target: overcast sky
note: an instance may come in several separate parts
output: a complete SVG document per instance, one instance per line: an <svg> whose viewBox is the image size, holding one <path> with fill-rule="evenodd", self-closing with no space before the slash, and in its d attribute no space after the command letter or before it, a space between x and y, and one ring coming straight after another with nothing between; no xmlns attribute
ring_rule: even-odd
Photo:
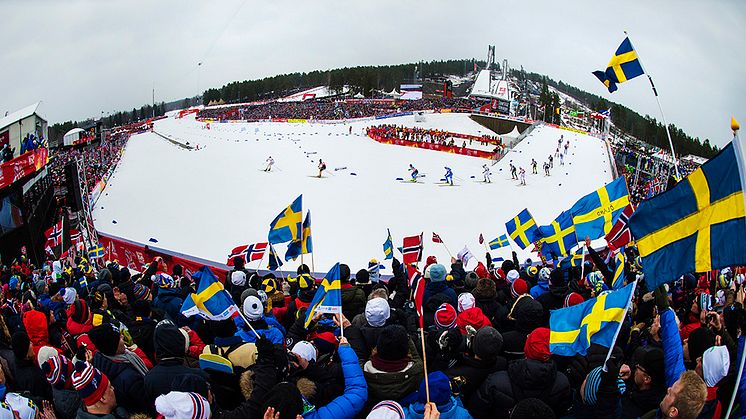
<svg viewBox="0 0 746 419"><path fill-rule="evenodd" d="M118 110L129 110L150 102L153 85L157 101L174 101L229 82L293 72L361 65L393 64L436 59L485 58L488 44L496 45L497 60L508 59L511 66L548 75L660 119L660 113L645 77L626 82L611 96L590 72L604 67L628 30L647 71L654 77L668 121L681 127L688 133L722 146L730 140L729 119L731 115L746 123L746 61L743 54L746 37L746 1L633 1L612 3L593 1L388 1L279 1L225 0L217 2L176 0L140 1L65 1L1 0L0 15L5 17L0 28L0 112L12 111L39 100L50 123L83 119Z"/></svg>

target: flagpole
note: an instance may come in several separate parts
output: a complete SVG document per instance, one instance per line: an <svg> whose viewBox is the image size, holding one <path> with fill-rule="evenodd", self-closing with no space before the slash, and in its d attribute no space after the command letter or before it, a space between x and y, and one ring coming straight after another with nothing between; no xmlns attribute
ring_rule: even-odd
<svg viewBox="0 0 746 419"><path fill-rule="evenodd" d="M256 335L257 339L260 339L261 337L258 333L249 322L240 309L236 311L238 312L238 313L244 321L249 327L254 334Z"/></svg>
<svg viewBox="0 0 746 419"><path fill-rule="evenodd" d="M425 385L426 395L426 399L427 403L430 403L429 382L428 377L427 362L425 344L424 332L424 328L422 323L422 319L420 316L420 333L422 349L423 364Z"/></svg>
<svg viewBox="0 0 746 419"><path fill-rule="evenodd" d="M646 75L649 81L661 114L662 119L666 132L672 154L672 162L674 166L675 172L677 179L681 178L679 171L675 152L669 128L660 102L658 93L651 76L645 69L639 56L639 52L632 44L627 31L625 30L624 32L632 47L632 48L636 53L638 61L642 70Z"/></svg>
<svg viewBox="0 0 746 419"><path fill-rule="evenodd" d="M580 279L582 280L584 276L585 257L586 257L587 252L587 248L584 244L583 246L583 259L581 263L581 275Z"/></svg>
<svg viewBox="0 0 746 419"><path fill-rule="evenodd" d="M312 278L315 272L314 256L314 252L310 252L311 256L312 268L311 267L312 274Z"/></svg>

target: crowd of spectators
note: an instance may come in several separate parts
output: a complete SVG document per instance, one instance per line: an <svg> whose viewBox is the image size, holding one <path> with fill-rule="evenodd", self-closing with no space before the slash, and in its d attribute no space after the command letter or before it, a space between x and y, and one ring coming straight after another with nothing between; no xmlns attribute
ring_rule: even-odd
<svg viewBox="0 0 746 419"><path fill-rule="evenodd" d="M450 132L442 130L400 126L389 124L369 127L367 130L368 134L373 133L381 137L418 142L426 142L448 146L456 146L467 147L467 144L472 145L474 141L483 146L494 145L503 148L502 140L498 135L490 136L492 135L473 136Z"/></svg>
<svg viewBox="0 0 746 419"><path fill-rule="evenodd" d="M353 274L347 265L340 264L342 315L318 314L307 324L305 314L323 278L312 276L304 264L287 279L248 270L240 256L222 281L242 315L220 321L182 316L181 306L208 273L191 276L157 256L140 273L111 260L97 266L81 258L50 261L35 267L22 255L0 274L0 390L11 409L23 413L26 405L46 417L73 418L109 417L220 418L336 418L480 418L636 418L640 417L721 418L735 386L738 343L745 329L743 269L731 269L684 276L667 287L648 289L633 247L628 249L625 277L639 284L608 361L607 348L592 344L586 356L561 357L550 352L549 312L597 297L611 286L614 267L591 248L585 266L555 268L512 259L492 264L490 253L469 272L457 258L444 265L430 255L420 267L424 275L423 344L420 339L418 315L412 303L406 268L394 258L390 280L379 275L377 260ZM424 357L428 371L427 392L424 379Z"/></svg>
<svg viewBox="0 0 746 419"><path fill-rule="evenodd" d="M298 102L285 102L275 101L263 104L240 106L208 108L200 111L197 118L206 118L220 120L249 120L288 119L337 120L356 118L382 116L400 112L446 109L465 109L472 110L478 108L483 102L461 98L440 98L436 99L404 100L337 100L323 99Z"/></svg>
<svg viewBox="0 0 746 419"><path fill-rule="evenodd" d="M66 147L58 149L52 154L48 165L54 186L61 187L65 185L65 176L64 167L70 162L82 157L84 166L83 171L85 175L85 179L90 189L106 175L111 168L115 167L121 157L123 149L129 137L129 133L120 133L111 136L101 143L75 147Z"/></svg>

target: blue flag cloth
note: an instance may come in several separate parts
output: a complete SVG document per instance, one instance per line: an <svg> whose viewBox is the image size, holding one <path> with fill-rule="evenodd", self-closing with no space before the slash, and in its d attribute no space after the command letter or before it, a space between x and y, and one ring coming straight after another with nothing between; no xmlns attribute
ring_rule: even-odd
<svg viewBox="0 0 746 419"><path fill-rule="evenodd" d="M489 242L489 247L492 251L493 250L504 247L510 245L507 235L502 235Z"/></svg>
<svg viewBox="0 0 746 419"><path fill-rule="evenodd" d="M541 252L545 257L554 259L568 254L571 249L578 243L570 211L563 211L549 226L541 226L535 231L534 240L540 240L542 243Z"/></svg>
<svg viewBox="0 0 746 419"><path fill-rule="evenodd" d="M629 225L642 259L642 266L649 289L653 289L664 283L676 280L682 275L690 272L703 273L729 266L746 264L746 249L741 242L746 235L746 222L744 208L744 196L734 144L730 143L715 156L669 190L641 203L630 219Z"/></svg>
<svg viewBox="0 0 746 419"><path fill-rule="evenodd" d="M341 304L342 306L341 292L340 266L338 262L326 275L314 296L306 311L306 315L304 327L308 328L316 313L341 313Z"/></svg>
<svg viewBox="0 0 746 419"><path fill-rule="evenodd" d="M275 271L284 264L281 259L277 253L272 245L270 243L269 247L268 262L268 269L271 271Z"/></svg>
<svg viewBox="0 0 746 419"><path fill-rule="evenodd" d="M616 290L622 287L624 283L625 279L625 271L626 258L625 251L624 247L621 247L615 257L616 264L613 278L612 283L612 289Z"/></svg>
<svg viewBox="0 0 746 419"><path fill-rule="evenodd" d="M525 249L533 242L533 238L537 229L536 224L528 209L524 209L516 216L506 222L506 227L508 234L516 243L521 249Z"/></svg>
<svg viewBox="0 0 746 419"><path fill-rule="evenodd" d="M393 244L390 232L391 231L387 229L387 233L388 235L386 240L383 245L383 249L385 257L384 259L392 259L393 257Z"/></svg>
<svg viewBox="0 0 746 419"><path fill-rule="evenodd" d="M105 251L103 247L99 242L97 245L94 245L88 248L88 255L89 259L94 259L104 257L105 253Z"/></svg>
<svg viewBox="0 0 746 419"><path fill-rule="evenodd" d="M208 267L205 266L200 269L199 282L197 293L192 293L185 299L180 312L186 317L190 317L196 315L208 320L224 320L230 318L238 309L230 295Z"/></svg>
<svg viewBox="0 0 746 419"><path fill-rule="evenodd" d="M270 224L270 230L268 236L268 240L270 244L282 243L292 241L301 241L302 207L302 195L299 195L298 198L278 215Z"/></svg>
<svg viewBox="0 0 746 419"><path fill-rule="evenodd" d="M605 71L594 71L593 73L607 88L610 94L617 90L617 84L625 82L644 73L636 52L633 48L629 38L625 38L608 64Z"/></svg>
<svg viewBox="0 0 746 419"><path fill-rule="evenodd" d="M311 224L310 211L309 210L303 223L302 238L300 241L294 241L288 244L288 247L285 256L285 260L295 259L302 254L307 254L312 253Z"/></svg>
<svg viewBox="0 0 746 419"><path fill-rule="evenodd" d="M612 348L631 301L636 285L636 281L619 290L604 293L599 296L577 305L561 309L550 311L550 352L562 356L573 356L577 354L585 355L592 342L608 348Z"/></svg>
<svg viewBox="0 0 746 419"><path fill-rule="evenodd" d="M625 177L620 177L610 183L578 200L570 210L575 226L577 237L582 240L588 237L593 240L602 237L610 231L624 209L629 203L629 197Z"/></svg>
<svg viewBox="0 0 746 419"><path fill-rule="evenodd" d="M577 267L581 266L584 261L585 257L585 248L586 247L582 246L579 248L569 256L565 258L560 261L559 266L562 269L573 267Z"/></svg>

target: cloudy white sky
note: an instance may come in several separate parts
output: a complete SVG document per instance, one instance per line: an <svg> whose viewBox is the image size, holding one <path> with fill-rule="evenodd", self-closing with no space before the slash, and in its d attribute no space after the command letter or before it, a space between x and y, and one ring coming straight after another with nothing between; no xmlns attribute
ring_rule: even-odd
<svg viewBox="0 0 746 419"><path fill-rule="evenodd" d="M149 103L155 85L156 101L180 99L231 81L258 78L289 72L363 65L393 64L436 59L485 57L488 43L496 45L497 59L507 58L511 66L545 74L623 104L643 114L660 117L647 80L639 78L624 84L611 96L590 72L604 67L628 30L646 69L654 76L668 120L691 134L721 145L729 140L728 122L731 115L746 121L746 60L743 55L746 34L746 1L632 1L612 3L593 1L432 1L422 2L395 0L357 1L282 1L225 0L216 2L182 0L70 1L1 0L0 15L6 17L0 28L0 112L11 111L42 99L42 110L51 122L85 118Z"/></svg>

